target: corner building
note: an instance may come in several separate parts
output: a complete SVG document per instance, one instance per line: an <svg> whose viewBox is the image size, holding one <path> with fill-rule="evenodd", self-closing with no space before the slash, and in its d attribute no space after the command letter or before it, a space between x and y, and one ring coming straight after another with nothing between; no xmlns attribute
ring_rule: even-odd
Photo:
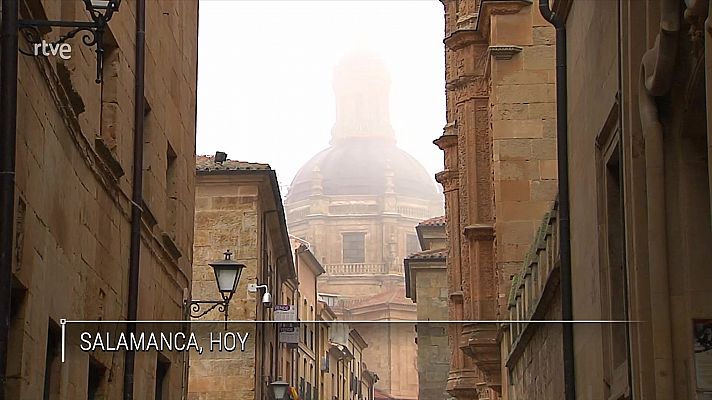
<svg viewBox="0 0 712 400"><path fill-rule="evenodd" d="M265 292L251 293L246 289L250 283L265 284L272 295L274 304L290 304L292 291L286 288L296 277L276 173L266 164L227 160L217 163L214 157L198 156L196 163L196 193L193 283L191 296L193 300L220 300L214 273L209 263L222 258L221 254L227 250L232 250L233 259L245 265L235 292L229 304L229 319L245 321L274 321L274 310L261 302L261 295ZM285 354L278 340L277 326L273 323L241 323L227 326L231 330L249 334L245 351L191 353L188 381L188 399L214 400L228 397L244 400L268 399L270 395L269 384L281 377L286 379L289 373L281 368ZM222 323L193 324L192 329L203 341L212 333L224 330ZM220 321L224 316L219 307L196 319L206 321Z"/></svg>
<svg viewBox="0 0 712 400"><path fill-rule="evenodd" d="M341 318L347 318L350 310L357 314L357 319L416 319L415 306L405 298L402 259L419 250L415 227L421 220L442 214L442 201L433 180L418 161L396 146L395 133L389 121L389 102L390 76L383 62L372 54L358 51L350 54L336 67L333 80L336 108L336 118L329 147L317 154L302 167L293 180L285 200L289 233L310 243L311 249L326 271L319 279L319 292L336 295L342 307L334 307ZM358 327L369 347L364 350L364 357L370 369L380 376L376 388L396 398L413 399L417 397L417 380L414 326L403 324L391 331L387 323ZM397 292L397 297L382 295L370 303L364 294L379 296L385 292ZM363 307L350 308L358 299Z"/></svg>
<svg viewBox="0 0 712 400"><path fill-rule="evenodd" d="M540 16L537 7L528 1L442 0L445 10L445 51L447 107L447 123L442 134L434 143L444 151L444 170L435 176L444 188L446 210L448 247L447 259L449 319L467 321L495 321L509 318L507 299L512 280L519 271L542 218L551 208L557 192L555 121L554 28ZM506 399L506 378L501 351L501 338L507 326L495 322L450 324L449 340L451 355L447 391L456 399Z"/></svg>

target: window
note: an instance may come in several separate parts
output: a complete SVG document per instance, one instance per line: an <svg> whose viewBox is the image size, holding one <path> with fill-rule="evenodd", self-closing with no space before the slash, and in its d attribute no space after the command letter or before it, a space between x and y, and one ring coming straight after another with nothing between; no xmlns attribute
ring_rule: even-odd
<svg viewBox="0 0 712 400"><path fill-rule="evenodd" d="M59 327L52 321L50 321L48 329L45 365L44 384L44 389L43 400L57 399L59 397L60 387L59 383L61 368L61 361L59 357L60 336Z"/></svg>
<svg viewBox="0 0 712 400"><path fill-rule="evenodd" d="M342 253L343 263L365 263L365 233L361 232L349 232L347 233L342 233Z"/></svg>
<svg viewBox="0 0 712 400"><path fill-rule="evenodd" d="M417 236L414 234L407 234L406 239L406 255L408 256L415 253L420 251L421 250L419 242Z"/></svg>
<svg viewBox="0 0 712 400"><path fill-rule="evenodd" d="M617 117L617 104L604 129L597 139L598 183L598 217L602 227L599 239L601 288L602 292L601 300L602 318L609 320L627 320L627 276L625 250L625 233L623 199L623 173L622 152ZM604 370L607 399L612 400L628 399L629 386L628 333L626 324L607 324L603 329Z"/></svg>
<svg viewBox="0 0 712 400"><path fill-rule="evenodd" d="M104 380L106 368L94 358L90 356L89 359L88 374L87 397L88 400L97 400L104 399L106 395L105 391Z"/></svg>
<svg viewBox="0 0 712 400"><path fill-rule="evenodd" d="M167 400L169 392L168 388L170 361L160 354L157 354L156 367L155 390L155 400Z"/></svg>

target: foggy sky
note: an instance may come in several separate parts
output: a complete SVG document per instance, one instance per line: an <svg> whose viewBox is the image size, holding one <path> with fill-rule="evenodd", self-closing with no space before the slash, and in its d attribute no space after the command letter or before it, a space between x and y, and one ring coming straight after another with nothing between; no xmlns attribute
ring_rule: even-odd
<svg viewBox="0 0 712 400"><path fill-rule="evenodd" d="M266 1L200 0L197 154L214 154L216 150L226 151L229 158L244 161L268 163L277 171L281 186L289 185L300 166L329 143L334 117L334 99L332 87L332 69L344 55L356 47L366 47L382 57L391 72L391 121L396 133L397 144L421 162L431 176L442 169L442 152L431 142L441 134L445 121L443 30L443 5L438 1Z"/></svg>

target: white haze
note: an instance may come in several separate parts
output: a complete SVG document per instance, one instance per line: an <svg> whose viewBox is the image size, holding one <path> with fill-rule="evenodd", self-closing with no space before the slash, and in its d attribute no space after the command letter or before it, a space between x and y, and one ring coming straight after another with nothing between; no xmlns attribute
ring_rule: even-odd
<svg viewBox="0 0 712 400"><path fill-rule="evenodd" d="M442 152L431 142L441 134L445 121L443 26L443 5L437 1L250 1L200 0L197 154L214 154L216 150L227 152L229 158L244 161L268 163L277 171L281 185L288 185L300 166L320 150L327 147L334 118L334 101L331 83L333 68L343 55L355 47L367 47L382 57L391 72L391 119L399 146L419 160L431 175L442 169Z"/></svg>

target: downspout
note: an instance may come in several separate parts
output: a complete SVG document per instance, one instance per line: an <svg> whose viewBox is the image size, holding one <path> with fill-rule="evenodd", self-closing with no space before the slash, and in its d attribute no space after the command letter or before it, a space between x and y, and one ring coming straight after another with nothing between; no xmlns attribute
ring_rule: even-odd
<svg viewBox="0 0 712 400"><path fill-rule="evenodd" d="M299 252L298 248L294 250L294 259L296 274L297 275L295 288L292 295L292 300L295 308L296 318L298 320L300 319L299 308L299 301L297 300L297 296L300 283L299 280L299 258L298 256ZM292 363L292 371L290 371L292 384L296 387L297 382L298 378L298 373L296 372L298 367L297 362L297 352L298 346L292 349L291 359Z"/></svg>
<svg viewBox="0 0 712 400"><path fill-rule="evenodd" d="M127 321L137 321L139 287L142 204L143 203L142 188L144 125L145 103L144 93L145 63L145 21L146 5L145 0L136 0L135 74L134 97L134 126L133 159L132 199L129 267L128 303ZM124 372L124 400L132 400L134 396L134 385L135 351L127 351L125 355ZM135 323L128 323L127 328L128 333L135 332L136 327Z"/></svg>
<svg viewBox="0 0 712 400"><path fill-rule="evenodd" d="M662 96L669 91L674 72L679 26L679 6L676 0L661 0L661 12L660 29L653 48L648 50L643 56L641 64L639 91L639 109L645 147L649 268L650 299L652 312L651 317L656 399L674 399L674 378L672 348L669 276L667 260L667 232L665 190L664 147L664 129L659 117L655 96Z"/></svg>
<svg viewBox="0 0 712 400"><path fill-rule="evenodd" d="M11 303L11 284L12 276L14 213L15 183L15 161L16 139L18 59L18 0L2 0L2 28L0 42L0 191L0 372L0 400L6 400L6 385L8 346Z"/></svg>
<svg viewBox="0 0 712 400"><path fill-rule="evenodd" d="M558 188L559 216L560 281L563 321L573 321L572 278L570 240L569 172L568 153L567 110L567 92L566 37L565 22L550 10L549 0L539 0L539 9L542 16L556 28L556 107L557 129L556 135L557 150ZM576 396L575 386L573 322L564 322L562 326L562 338L564 377L564 392L566 400L574 400Z"/></svg>

